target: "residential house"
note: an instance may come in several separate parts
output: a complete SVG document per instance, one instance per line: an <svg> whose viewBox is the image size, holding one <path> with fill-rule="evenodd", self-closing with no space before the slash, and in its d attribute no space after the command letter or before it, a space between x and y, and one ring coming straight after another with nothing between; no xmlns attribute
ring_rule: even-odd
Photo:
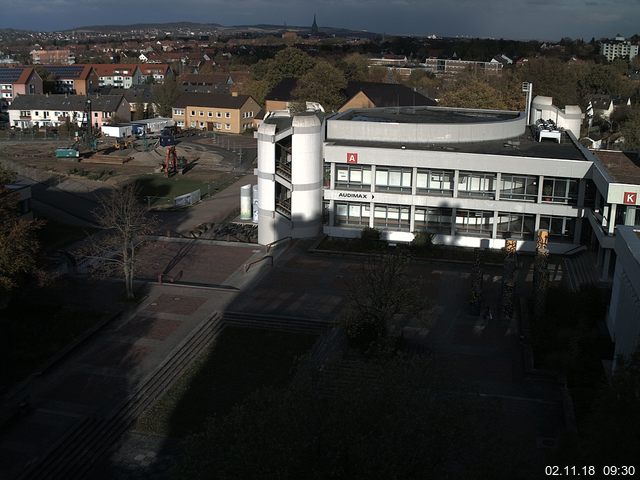
<svg viewBox="0 0 640 480"><path fill-rule="evenodd" d="M80 126L87 122L90 107L92 126L99 129L102 125L110 123L116 120L129 121L131 117L129 104L123 95L97 95L93 96L75 95L56 95L42 94L40 95L21 95L16 98L9 109L9 120L12 127L22 128L43 127L56 127L62 124L74 123Z"/></svg>
<svg viewBox="0 0 640 480"><path fill-rule="evenodd" d="M213 93L229 93L234 83L231 75L224 73L215 73L213 74L184 74L179 77L178 82L182 90L186 92Z"/></svg>
<svg viewBox="0 0 640 480"><path fill-rule="evenodd" d="M139 66L141 72L144 80L142 81L147 82L157 83L161 84L164 83L165 79L174 77L174 73L168 64L147 64Z"/></svg>
<svg viewBox="0 0 640 480"><path fill-rule="evenodd" d="M219 94L193 93L189 92L182 94L174 104L172 111L172 117L178 127L183 128L195 128L204 130L238 134L253 127L253 120L260 111L260 106L251 96L234 94Z"/></svg>
<svg viewBox="0 0 640 480"><path fill-rule="evenodd" d="M408 87L400 84L392 84L368 82L349 81L345 91L348 100L338 109L339 113L352 108L366 108L385 107L408 106L438 106L436 101L423 95Z"/></svg>
<svg viewBox="0 0 640 480"><path fill-rule="evenodd" d="M353 108L363 108L409 106L433 106L438 105L436 101L425 96L404 85L370 82L349 81L343 93L346 99L345 103L337 110L341 112ZM265 99L265 112L269 112L288 109L295 100L293 94L297 84L297 80L293 78L285 78L268 93Z"/></svg>
<svg viewBox="0 0 640 480"><path fill-rule="evenodd" d="M135 64L93 64L92 66L95 70L99 78L99 86L111 86L125 88L130 88L134 85L140 85L145 81L139 65Z"/></svg>
<svg viewBox="0 0 640 480"><path fill-rule="evenodd" d="M608 120L616 108L623 106L631 106L631 99L628 97L624 98L615 96L605 95L593 95L589 100L586 111L589 118L598 117L598 116Z"/></svg>
<svg viewBox="0 0 640 480"><path fill-rule="evenodd" d="M99 88L99 78L94 68L90 65L44 65L42 68L51 74L52 93L65 93L83 95L94 93Z"/></svg>
<svg viewBox="0 0 640 480"><path fill-rule="evenodd" d="M70 65L75 63L75 54L69 49L57 49L53 50L33 49L30 53L33 64L57 64Z"/></svg>
<svg viewBox="0 0 640 480"><path fill-rule="evenodd" d="M147 113L152 114L154 113L152 85L137 85L127 89L116 87L104 87L100 90L101 94L108 95L124 95L129 103L132 119L141 118Z"/></svg>
<svg viewBox="0 0 640 480"><path fill-rule="evenodd" d="M0 110L6 110L18 95L22 95L43 94L43 83L41 78L33 67L18 67L16 68L0 68Z"/></svg>

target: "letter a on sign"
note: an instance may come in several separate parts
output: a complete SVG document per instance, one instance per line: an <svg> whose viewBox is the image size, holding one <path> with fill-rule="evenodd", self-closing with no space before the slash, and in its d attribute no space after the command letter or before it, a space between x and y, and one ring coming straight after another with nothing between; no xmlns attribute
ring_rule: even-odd
<svg viewBox="0 0 640 480"><path fill-rule="evenodd" d="M637 201L637 193L633 192L624 192L624 204L627 205L636 205Z"/></svg>
<svg viewBox="0 0 640 480"><path fill-rule="evenodd" d="M350 164L357 164L358 162L358 154L356 153L347 153L347 163Z"/></svg>

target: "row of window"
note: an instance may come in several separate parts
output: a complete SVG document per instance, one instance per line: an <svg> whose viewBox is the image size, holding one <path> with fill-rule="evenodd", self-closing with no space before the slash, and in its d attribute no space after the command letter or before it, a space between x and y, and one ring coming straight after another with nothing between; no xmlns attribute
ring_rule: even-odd
<svg viewBox="0 0 640 480"><path fill-rule="evenodd" d="M539 189L539 176L502 174L498 183L496 173L471 172L459 171L457 184L458 197L467 197L495 199L497 186L500 199L533 202L537 202ZM409 168L397 168L377 167L373 179L371 166L342 165L336 165L335 189L344 189L370 191L372 182L375 182L375 191L382 192L387 191L392 192L411 193L413 184L412 180L413 170ZM455 173L451 170L418 169L415 176L416 193L453 197ZM577 204L578 190L578 182L574 179L545 177L542 186L542 201L573 205ZM329 186L330 176L330 165L325 172L325 186Z"/></svg>
<svg viewBox="0 0 640 480"><path fill-rule="evenodd" d="M452 223L455 227L455 234L488 237L492 236L494 223L495 224L498 238L512 238L526 240L533 240L535 235L535 215L513 212L497 212L487 211L463 209L456 209L454 218L453 208L415 208L414 217L414 231L421 231L451 235ZM375 205L373 211L373 224L375 228L410 231L410 206L386 205ZM335 225L361 227L370 225L371 208L369 203L341 203L335 202ZM546 216L542 215L540 219L539 228L548 230L550 237L572 241L576 219L571 217ZM324 208L328 209L328 201Z"/></svg>
<svg viewBox="0 0 640 480"><path fill-rule="evenodd" d="M217 118L221 118L223 117L222 112L215 112L215 117ZM231 118L231 113L229 112L224 112L224 118ZM198 111L198 116L202 116L201 117L205 116L205 112L203 111ZM207 114L208 117L214 117L213 112L208 111ZM196 116L196 111L192 110L190 113L191 116Z"/></svg>
<svg viewBox="0 0 640 480"><path fill-rule="evenodd" d="M191 123L190 121L190 128L202 128L200 129L206 128L206 123L204 122L196 122L192 121ZM223 125L223 124L219 123L213 123L213 128L219 130L223 129ZM224 124L224 129L229 130L231 129L231 125L229 123L225 123L227 124ZM184 126L184 122L176 122L179 124L176 126Z"/></svg>

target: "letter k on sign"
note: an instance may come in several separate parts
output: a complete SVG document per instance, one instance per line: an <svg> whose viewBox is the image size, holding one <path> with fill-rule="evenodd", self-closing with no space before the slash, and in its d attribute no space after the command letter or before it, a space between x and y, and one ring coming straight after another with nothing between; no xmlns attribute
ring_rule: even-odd
<svg viewBox="0 0 640 480"><path fill-rule="evenodd" d="M625 192L624 195L624 199L623 201L625 205L636 205L637 201L637 193L633 192Z"/></svg>

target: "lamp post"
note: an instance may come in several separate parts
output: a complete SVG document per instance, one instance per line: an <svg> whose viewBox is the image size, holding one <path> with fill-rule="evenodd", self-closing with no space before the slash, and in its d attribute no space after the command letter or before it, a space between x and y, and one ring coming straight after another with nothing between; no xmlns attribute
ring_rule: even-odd
<svg viewBox="0 0 640 480"><path fill-rule="evenodd" d="M88 136L88 142L90 142L92 137L92 116L91 101L92 100L88 99L86 100L86 104L87 116L88 116L87 120L88 132L87 130Z"/></svg>

